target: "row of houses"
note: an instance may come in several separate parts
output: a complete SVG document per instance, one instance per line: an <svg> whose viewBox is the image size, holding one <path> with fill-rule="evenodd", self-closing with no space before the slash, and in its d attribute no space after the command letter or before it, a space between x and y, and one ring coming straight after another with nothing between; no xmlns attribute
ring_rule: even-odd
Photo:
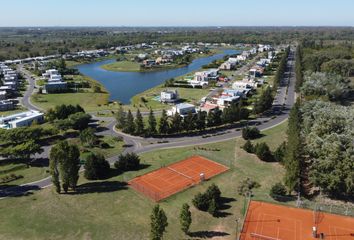
<svg viewBox="0 0 354 240"><path fill-rule="evenodd" d="M55 54L57 55L40 56L35 57L31 57L23 59L7 60L2 63L6 65L21 64L35 62L47 61L50 60L58 58L62 57L61 56L60 54Z"/></svg>
<svg viewBox="0 0 354 240"><path fill-rule="evenodd" d="M20 81L17 72L3 63L0 63L0 75L4 77L0 80L0 111L4 111L13 110L15 107L15 100L9 98L13 96L17 91L20 84Z"/></svg>
<svg viewBox="0 0 354 240"><path fill-rule="evenodd" d="M53 69L48 69L50 70L46 70L46 72L42 74L42 77L47 80L47 82L44 86L44 89L46 93L50 93L61 92L66 91L68 86L67 87L67 82L63 81L62 77L58 71L59 70Z"/></svg>

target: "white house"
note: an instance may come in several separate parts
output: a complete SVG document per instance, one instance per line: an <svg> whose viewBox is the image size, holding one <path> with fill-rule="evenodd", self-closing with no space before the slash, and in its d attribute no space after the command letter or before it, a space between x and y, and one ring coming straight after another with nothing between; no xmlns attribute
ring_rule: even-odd
<svg viewBox="0 0 354 240"><path fill-rule="evenodd" d="M190 112L194 114L195 112L196 114L196 109L194 105L186 103L181 103L176 105L171 109L167 111L167 115L170 116L172 116L177 113L183 117L187 116Z"/></svg>
<svg viewBox="0 0 354 240"><path fill-rule="evenodd" d="M50 70L46 70L46 72L42 74L43 77L48 78L49 78L53 75L59 75L59 74L58 70L54 69L48 69Z"/></svg>
<svg viewBox="0 0 354 240"><path fill-rule="evenodd" d="M36 111L27 111L29 112L25 112L14 114L9 116L3 117L0 118L0 128L6 129L10 129L20 127L29 126L35 121L39 122L39 123L43 122L44 118L44 114L40 112Z"/></svg>
<svg viewBox="0 0 354 240"><path fill-rule="evenodd" d="M246 90L252 90L253 88L253 87L249 82L241 81L235 81L232 85L232 87L233 89L241 91Z"/></svg>
<svg viewBox="0 0 354 240"><path fill-rule="evenodd" d="M160 95L160 101L163 103L171 103L175 102L179 100L179 95L177 90L164 90L166 91L162 91Z"/></svg>

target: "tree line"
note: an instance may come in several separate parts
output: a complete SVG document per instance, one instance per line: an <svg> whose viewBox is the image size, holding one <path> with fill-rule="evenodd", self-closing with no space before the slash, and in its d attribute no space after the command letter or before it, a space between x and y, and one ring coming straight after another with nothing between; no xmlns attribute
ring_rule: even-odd
<svg viewBox="0 0 354 240"><path fill-rule="evenodd" d="M234 103L223 110L217 109L208 112L202 111L198 111L195 115L191 112L183 117L177 113L172 116L168 116L166 110L163 110L160 118L158 122L157 121L153 110L150 110L146 124L139 109L137 111L135 117L133 115L131 111L125 112L121 106L116 114L117 128L128 134L144 136L153 136L157 134L171 134L196 131L196 130L201 131L207 128L219 126L226 124L230 124L244 119L248 119L249 114L249 110L243 107L243 102L239 103Z"/></svg>
<svg viewBox="0 0 354 240"><path fill-rule="evenodd" d="M274 77L273 90L274 91L276 91L278 88L281 81L282 80L287 67L287 62L290 51L290 46L289 46L285 49L284 53L281 58L277 69Z"/></svg>

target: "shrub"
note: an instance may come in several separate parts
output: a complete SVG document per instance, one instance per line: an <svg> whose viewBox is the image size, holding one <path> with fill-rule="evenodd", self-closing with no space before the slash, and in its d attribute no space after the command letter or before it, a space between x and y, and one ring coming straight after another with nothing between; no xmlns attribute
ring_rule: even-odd
<svg viewBox="0 0 354 240"><path fill-rule="evenodd" d="M250 140L255 139L259 137L260 137L260 132L258 128L254 127L246 127L242 129L242 137L246 140Z"/></svg>
<svg viewBox="0 0 354 240"><path fill-rule="evenodd" d="M274 184L270 190L270 195L273 199L278 200L278 201L282 199L283 196L286 196L287 192L286 188L283 184L279 182L279 183Z"/></svg>
<svg viewBox="0 0 354 240"><path fill-rule="evenodd" d="M245 144L244 144L242 148L247 152L250 153L254 153L254 147L251 141L249 140L247 140Z"/></svg>
<svg viewBox="0 0 354 240"><path fill-rule="evenodd" d="M106 178L109 174L110 167L109 163L105 159L103 155L90 153L87 158L84 167L85 170L84 175L86 179L93 180L102 179Z"/></svg>
<svg viewBox="0 0 354 240"><path fill-rule="evenodd" d="M140 164L140 159L138 155L134 153L128 153L124 155L123 154L119 155L118 159L114 164L115 168L120 169L118 170L125 171L136 170L139 168Z"/></svg>
<svg viewBox="0 0 354 240"><path fill-rule="evenodd" d="M215 184L211 184L213 185L209 186L205 193L199 193L193 198L192 202L194 206L198 209L202 211L207 211L214 216L215 216L220 206L221 195L221 191Z"/></svg>
<svg viewBox="0 0 354 240"><path fill-rule="evenodd" d="M202 193L198 193L193 199L192 202L194 206L198 209L202 211L206 211L207 210L209 206L210 200L207 196L207 195Z"/></svg>
<svg viewBox="0 0 354 240"><path fill-rule="evenodd" d="M283 162L283 159L285 155L286 147L286 143L284 142L280 145L279 145L273 154L274 160L278 162Z"/></svg>
<svg viewBox="0 0 354 240"><path fill-rule="evenodd" d="M263 142L263 143L256 144L255 148L255 152L259 159L263 161L269 162L273 161L273 156L267 144Z"/></svg>
<svg viewBox="0 0 354 240"><path fill-rule="evenodd" d="M260 184L258 182L254 181L249 178L245 178L247 179L242 180L237 190L239 195L245 195L249 193L251 193L252 189L260 187Z"/></svg>

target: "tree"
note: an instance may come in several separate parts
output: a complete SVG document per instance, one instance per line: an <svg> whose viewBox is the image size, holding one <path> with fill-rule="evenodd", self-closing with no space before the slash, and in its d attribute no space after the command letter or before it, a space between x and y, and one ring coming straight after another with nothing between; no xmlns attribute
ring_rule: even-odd
<svg viewBox="0 0 354 240"><path fill-rule="evenodd" d="M161 240L163 237L164 232L166 231L166 227L168 226L168 223L166 215L163 209L161 209L159 205L155 205L155 208L154 206L151 216L150 214L151 224L150 222L151 230L151 239L154 240Z"/></svg>
<svg viewBox="0 0 354 240"><path fill-rule="evenodd" d="M81 112L76 112L78 113L71 114L69 117L69 121L71 122L72 126L73 129L78 130L82 130L87 128L89 124L91 119L91 115Z"/></svg>
<svg viewBox="0 0 354 240"><path fill-rule="evenodd" d="M80 140L83 144L87 144L90 147L92 147L97 144L98 140L98 138L95 134L95 130L92 128L87 128L82 131L81 131L79 136Z"/></svg>
<svg viewBox="0 0 354 240"><path fill-rule="evenodd" d="M279 162L283 162L286 150L286 142L282 142L284 143L280 144L274 152L273 154L275 161Z"/></svg>
<svg viewBox="0 0 354 240"><path fill-rule="evenodd" d="M162 134L167 134L169 130L168 118L165 108L164 110L163 108L162 113L159 123L159 133Z"/></svg>
<svg viewBox="0 0 354 240"><path fill-rule="evenodd" d="M244 144L242 148L247 152L250 153L254 153L254 147L251 141L249 140L247 140L245 144Z"/></svg>
<svg viewBox="0 0 354 240"><path fill-rule="evenodd" d="M172 117L171 122L171 124L169 130L170 133L178 133L183 130L183 125L182 118L179 113L176 112Z"/></svg>
<svg viewBox="0 0 354 240"><path fill-rule="evenodd" d="M216 199L211 199L210 204L209 202L208 210L207 210L209 214L210 214L215 217L218 211L217 204L215 200Z"/></svg>
<svg viewBox="0 0 354 240"><path fill-rule="evenodd" d="M115 168L119 169L121 171L126 171L135 170L139 169L140 165L140 158L137 154L133 152L134 153L120 154L118 158L118 159L114 164Z"/></svg>
<svg viewBox="0 0 354 240"><path fill-rule="evenodd" d="M300 109L300 102L301 101L297 100L290 112L289 117L287 134L288 136L288 141L284 158L284 165L286 171L284 181L290 192L294 190L300 191L299 187L301 172L302 159L303 151L301 135L301 130L302 128L301 123L302 121Z"/></svg>
<svg viewBox="0 0 354 240"><path fill-rule="evenodd" d="M252 189L260 187L260 184L258 182L254 181L249 178L247 178L241 181L239 186L237 190L239 195L245 196L253 191L252 190Z"/></svg>
<svg viewBox="0 0 354 240"><path fill-rule="evenodd" d="M255 152L258 158L263 161L269 162L273 161L273 156L270 150L268 145L264 142L256 144L255 148Z"/></svg>
<svg viewBox="0 0 354 240"><path fill-rule="evenodd" d="M273 97L271 88L268 86L262 93L259 99L255 102L254 111L257 114L262 113L267 110L271 108L274 99Z"/></svg>
<svg viewBox="0 0 354 240"><path fill-rule="evenodd" d="M222 111L217 108L208 112L207 119L207 126L209 127L218 126L222 124L222 120L221 115L222 115Z"/></svg>
<svg viewBox="0 0 354 240"><path fill-rule="evenodd" d="M80 158L79 160L80 153L78 147L75 145L71 145L66 141L62 141L52 147L50 154L50 160L52 163L50 164L51 168L51 172L53 177L53 182L58 190L57 182L60 175L62 186L65 193L67 192L69 187L75 191L77 183L79 177L78 173L80 168ZM57 175L58 172L59 176Z"/></svg>
<svg viewBox="0 0 354 240"><path fill-rule="evenodd" d="M125 127L123 128L123 132L130 134L133 134L135 131L135 127L134 118L130 110L129 110L127 115Z"/></svg>
<svg viewBox="0 0 354 240"><path fill-rule="evenodd" d="M192 131L193 130L196 128L196 118L194 114L192 112L188 112L187 116L183 119L183 129L187 131L188 132Z"/></svg>
<svg viewBox="0 0 354 240"><path fill-rule="evenodd" d="M280 182L275 184L271 187L270 192L270 196L274 199L280 201L278 200L282 200L282 197L286 196L287 191L285 186L281 183Z"/></svg>
<svg viewBox="0 0 354 240"><path fill-rule="evenodd" d="M202 211L208 211L215 216L216 213L219 207L221 199L221 192L219 188L214 184L213 184L203 193L199 193L195 195L192 201L193 205L198 209Z"/></svg>
<svg viewBox="0 0 354 240"><path fill-rule="evenodd" d="M204 111L198 111L196 118L196 123L195 121L196 127L199 131L200 131L205 129L206 123L206 112Z"/></svg>
<svg viewBox="0 0 354 240"><path fill-rule="evenodd" d="M259 137L260 137L260 132L258 128L256 127L247 127L249 126L242 128L242 137L246 140L255 139Z"/></svg>
<svg viewBox="0 0 354 240"><path fill-rule="evenodd" d="M126 124L126 111L125 113L121 104L117 112L115 118L116 116L117 124L117 128L122 129L124 129Z"/></svg>
<svg viewBox="0 0 354 240"><path fill-rule="evenodd" d="M147 131L149 135L153 135L157 133L157 129L156 128L157 124L156 119L154 115L154 113L152 109L150 109L150 112L148 118L148 126Z"/></svg>
<svg viewBox="0 0 354 240"><path fill-rule="evenodd" d="M63 105L58 105L53 109L49 109L47 115L47 117L49 121L53 121L57 119L64 119L68 118L69 115L80 112L85 112L83 108L79 105L73 106L75 105L69 105L61 104Z"/></svg>
<svg viewBox="0 0 354 240"><path fill-rule="evenodd" d="M92 180L103 179L109 176L110 167L109 163L105 159L103 155L99 154L90 153L87 157L86 160L84 167L85 170L84 175L88 180Z"/></svg>
<svg viewBox="0 0 354 240"><path fill-rule="evenodd" d="M143 118L139 109L138 109L136 114L135 123L135 134L140 135L142 135L144 132L144 125Z"/></svg>
<svg viewBox="0 0 354 240"><path fill-rule="evenodd" d="M192 222L192 218L190 210L190 206L186 203L182 205L182 208L180 214L180 218L181 230L186 234L190 233L189 232L190 226Z"/></svg>
<svg viewBox="0 0 354 240"><path fill-rule="evenodd" d="M43 151L42 147L33 140L28 140L27 142L23 142L15 145L11 145L3 148L0 148L1 151L0 156L6 157L9 158L14 158L29 159L31 155L38 153L42 153Z"/></svg>

